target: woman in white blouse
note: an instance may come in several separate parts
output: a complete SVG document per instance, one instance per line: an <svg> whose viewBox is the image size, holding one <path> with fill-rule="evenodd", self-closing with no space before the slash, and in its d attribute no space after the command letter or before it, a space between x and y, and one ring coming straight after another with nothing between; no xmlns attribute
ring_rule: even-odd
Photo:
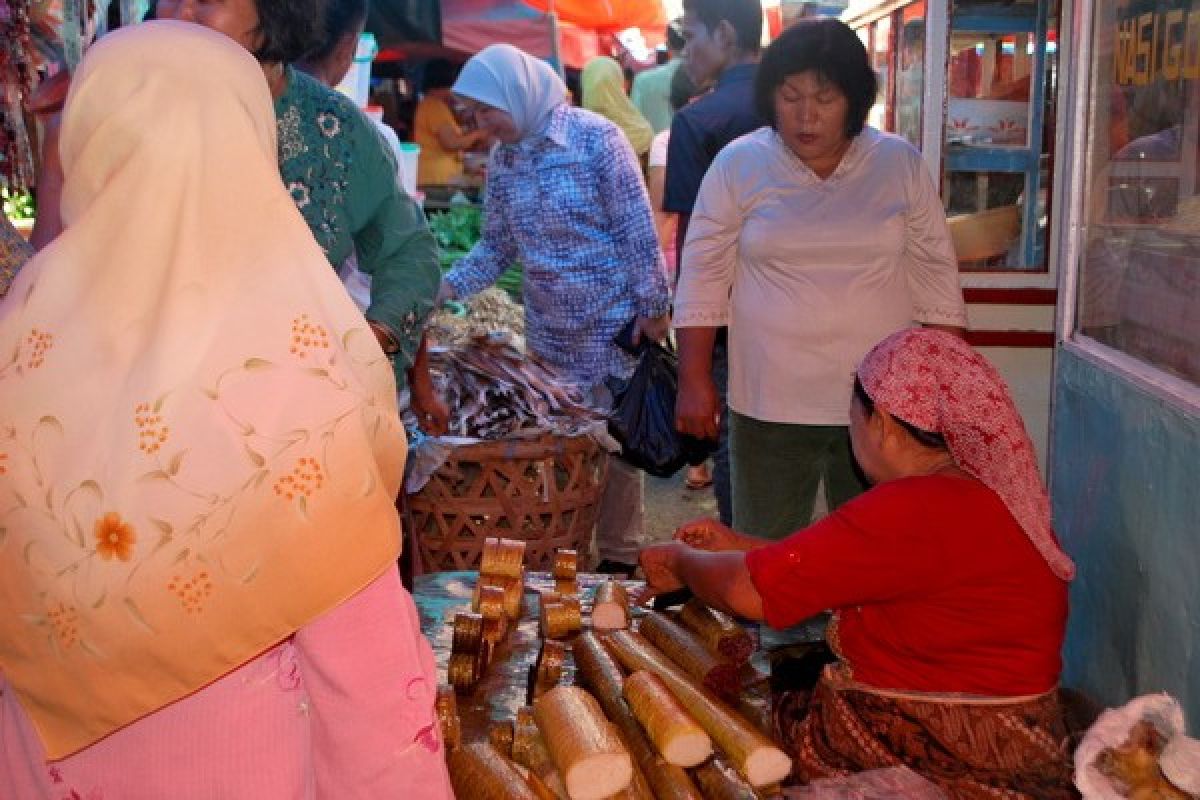
<svg viewBox="0 0 1200 800"><path fill-rule="evenodd" d="M734 514L736 528L765 538L780 538L810 523L818 484L824 484L827 503L832 509L861 491L848 446L845 398L850 393L855 364L879 339L915 323L962 333L966 320L955 256L937 189L919 153L905 140L864 125L878 86L863 44L849 27L836 19L810 19L788 28L765 52L756 77L756 104L771 125L734 141L719 154L705 176L687 234L674 317L680 352L680 385L676 426L683 432L715 439L719 408L709 357L717 327L729 327L730 376L728 393Z"/></svg>

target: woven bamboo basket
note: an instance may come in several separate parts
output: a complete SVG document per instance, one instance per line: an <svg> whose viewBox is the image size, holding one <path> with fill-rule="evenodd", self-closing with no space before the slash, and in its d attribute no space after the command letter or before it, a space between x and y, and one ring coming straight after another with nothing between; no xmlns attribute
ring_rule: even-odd
<svg viewBox="0 0 1200 800"><path fill-rule="evenodd" d="M484 539L497 536L526 541L525 566L530 569L550 570L556 548L570 548L586 554L590 549L598 506L606 477L607 455L590 437L559 437L544 435L538 439L486 442L458 447L418 493L408 498L409 524L425 571L471 570L479 567Z"/></svg>

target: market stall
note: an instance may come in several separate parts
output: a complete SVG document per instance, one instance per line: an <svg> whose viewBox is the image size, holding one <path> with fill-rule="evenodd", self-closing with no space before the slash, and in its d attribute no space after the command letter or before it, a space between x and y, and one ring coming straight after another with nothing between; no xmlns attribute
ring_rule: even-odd
<svg viewBox="0 0 1200 800"><path fill-rule="evenodd" d="M668 612L646 611L629 602L641 583L577 572L573 551L558 551L548 572L525 572L520 542L492 539L477 571L442 572L418 578L415 591L423 629L433 645L446 685L440 690L438 707L457 797L562 797L678 797L705 798L770 796L790 770L790 760L771 738L767 652L781 643L776 635L749 630L693 600ZM792 634L792 641L818 641L818 629ZM502 783L502 792L473 783L474 776Z"/></svg>

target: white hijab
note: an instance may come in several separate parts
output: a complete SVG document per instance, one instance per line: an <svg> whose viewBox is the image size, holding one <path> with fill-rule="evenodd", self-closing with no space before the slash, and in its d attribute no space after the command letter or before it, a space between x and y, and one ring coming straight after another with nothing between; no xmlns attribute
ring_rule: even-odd
<svg viewBox="0 0 1200 800"><path fill-rule="evenodd" d="M0 604L0 668L16 690L52 759L60 758L219 678L359 590L393 564L400 545L394 503L405 453L390 368L373 335L340 284L279 178L272 101L259 64L231 39L194 24L162 21L117 31L93 46L73 80L62 129L64 232L24 268L0 305Z"/></svg>
<svg viewBox="0 0 1200 800"><path fill-rule="evenodd" d="M501 110L511 115L522 140L539 131L552 111L566 101L567 90L559 75L546 63L509 44L496 44L487 47L466 62L453 88L453 92Z"/></svg>

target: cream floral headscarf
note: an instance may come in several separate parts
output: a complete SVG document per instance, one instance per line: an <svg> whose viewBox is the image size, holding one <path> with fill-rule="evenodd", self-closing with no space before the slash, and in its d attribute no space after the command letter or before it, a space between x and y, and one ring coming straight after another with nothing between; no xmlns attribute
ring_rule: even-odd
<svg viewBox="0 0 1200 800"><path fill-rule="evenodd" d="M196 25L157 21L109 35L90 50L73 82L61 133L66 231L25 267L0 305L0 609L0 668L17 692L54 760L198 689L270 647L366 585L394 562L401 539L393 505L406 452L388 363L283 187L277 170L272 102L260 66L232 40Z"/></svg>

